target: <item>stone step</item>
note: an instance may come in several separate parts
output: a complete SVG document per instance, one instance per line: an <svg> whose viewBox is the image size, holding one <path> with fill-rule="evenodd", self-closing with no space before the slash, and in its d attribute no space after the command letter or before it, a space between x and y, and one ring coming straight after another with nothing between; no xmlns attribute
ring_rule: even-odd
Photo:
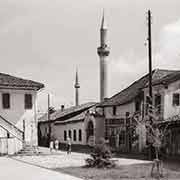
<svg viewBox="0 0 180 180"><path fill-rule="evenodd" d="M17 153L20 155L29 155L38 154L39 153L36 148L37 147L29 146L31 145L27 145Z"/></svg>
<svg viewBox="0 0 180 180"><path fill-rule="evenodd" d="M32 150L34 151L30 151L22 150L23 151L19 151L19 153L31 153L32 152L33 153L37 151Z"/></svg>
<svg viewBox="0 0 180 180"><path fill-rule="evenodd" d="M23 150L34 150L36 148L23 148Z"/></svg>

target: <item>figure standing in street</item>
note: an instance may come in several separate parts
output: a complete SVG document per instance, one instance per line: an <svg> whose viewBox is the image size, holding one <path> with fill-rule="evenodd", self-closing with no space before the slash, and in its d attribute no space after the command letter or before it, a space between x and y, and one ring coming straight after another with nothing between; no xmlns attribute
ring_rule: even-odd
<svg viewBox="0 0 180 180"><path fill-rule="evenodd" d="M58 151L59 149L59 142L57 138L55 141L55 150Z"/></svg>
<svg viewBox="0 0 180 180"><path fill-rule="evenodd" d="M50 145L50 151L52 154L52 152L54 148L54 143L51 139L50 143L49 147Z"/></svg>
<svg viewBox="0 0 180 180"><path fill-rule="evenodd" d="M70 154L71 152L71 140L69 136L67 139L67 154Z"/></svg>

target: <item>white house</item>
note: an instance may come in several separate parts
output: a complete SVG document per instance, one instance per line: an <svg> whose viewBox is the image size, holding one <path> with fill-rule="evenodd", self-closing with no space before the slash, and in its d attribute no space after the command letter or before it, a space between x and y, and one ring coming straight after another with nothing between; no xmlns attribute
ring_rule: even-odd
<svg viewBox="0 0 180 180"><path fill-rule="evenodd" d="M138 126L136 133L139 133L139 139L138 144L134 144L133 135L134 132L132 132L129 127L131 123L132 126L132 121L131 117L138 113L139 122L147 115L148 111L148 100L149 96L148 85L148 79L149 73L138 80L134 82L129 86L120 92L100 103L99 106L103 109L105 118L105 136L110 142L111 146L118 150L125 151L130 151L134 148L138 151L142 151L146 144L146 137L141 137L146 135L146 133L142 132L143 127L139 128ZM154 112L157 118L157 122L165 121L172 117L180 114L180 71L168 70L158 69L152 71L153 97L153 105L156 111ZM177 144L176 152L180 152L180 141L176 140L176 146Z"/></svg>
<svg viewBox="0 0 180 180"><path fill-rule="evenodd" d="M62 145L67 143L67 137L70 137L73 145L94 145L96 141L97 141L102 137L104 137L104 122L102 114L102 112L98 111L98 108L96 107L96 103L90 103L92 102L88 103L87 103L76 106L72 106L72 107L61 110L57 110L57 111L51 114L49 122L47 119L47 114L40 118L39 121L38 125L39 143L40 146L48 146L51 138L53 140L58 139Z"/></svg>
<svg viewBox="0 0 180 180"><path fill-rule="evenodd" d="M37 133L36 106L36 102L37 92L45 86L40 83L33 81L20 78L9 75L8 74L0 73L0 130L0 154L12 154L17 152L22 148L23 144L37 145Z"/></svg>

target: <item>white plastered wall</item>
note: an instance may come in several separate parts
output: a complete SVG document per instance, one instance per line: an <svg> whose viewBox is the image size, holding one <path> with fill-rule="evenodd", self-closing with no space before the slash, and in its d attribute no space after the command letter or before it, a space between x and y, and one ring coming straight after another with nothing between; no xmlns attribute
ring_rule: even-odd
<svg viewBox="0 0 180 180"><path fill-rule="evenodd" d="M37 137L36 118L36 112L35 114L36 108L36 91L30 90L24 90L4 89L0 89L0 114L1 116L15 125L21 130L23 131L23 120L25 120L25 141L28 143L33 143L35 146L37 143ZM10 95L10 108L8 109L3 109L2 102L2 93L9 93ZM24 104L24 95L26 94L32 94L32 98L33 108L31 109L25 109ZM0 137L4 137L7 133L6 134L4 130L0 130Z"/></svg>
<svg viewBox="0 0 180 180"><path fill-rule="evenodd" d="M171 83L168 87L168 89L165 89L164 104L164 119L166 119L175 115L176 115L180 114L180 106L174 106L173 103L173 93L179 93L180 95L180 80L178 81L177 81L173 83Z"/></svg>
<svg viewBox="0 0 180 180"><path fill-rule="evenodd" d="M52 128L52 136L56 139L57 139L62 143L66 143L66 141L64 141L64 131L66 131L67 132L67 136L68 136L68 131L71 130L71 134L72 138L71 137L72 144L78 144L85 145L86 143L86 133L85 128L84 121L79 121L81 122L74 121L73 123L61 124L54 124ZM78 138L79 129L81 129L82 135L82 139L80 142ZM76 141L74 141L73 136L73 131L76 130Z"/></svg>

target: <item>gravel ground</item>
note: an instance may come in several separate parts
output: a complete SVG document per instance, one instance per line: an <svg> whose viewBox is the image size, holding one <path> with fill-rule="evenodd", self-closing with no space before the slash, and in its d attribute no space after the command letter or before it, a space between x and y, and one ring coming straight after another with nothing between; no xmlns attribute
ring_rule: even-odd
<svg viewBox="0 0 180 180"><path fill-rule="evenodd" d="M27 163L23 163L19 161L12 159L8 157L0 157L0 180L83 180L74 176L68 175L68 173L66 173L58 172L43 168L38 167Z"/></svg>
<svg viewBox="0 0 180 180"><path fill-rule="evenodd" d="M16 160L37 166L54 170L60 173L63 173L71 175L80 178L88 180L104 180L127 179L135 180L140 179L146 179L151 180L150 174L151 166L151 162L149 161L140 160L124 158L114 158L114 160L116 160L117 167L112 169L105 169L107 170L92 168L84 168L85 163L85 159L89 157L89 155L88 154L78 153L73 152L69 155L68 156L66 152L62 151L61 151L50 153L48 149L46 148L42 148L40 149L41 153L38 155L29 156L27 155L23 155L13 156L12 158ZM165 176L163 180L167 179L171 180L176 179L180 179L180 174L178 170L173 170L165 167Z"/></svg>
<svg viewBox="0 0 180 180"><path fill-rule="evenodd" d="M34 155L30 156L26 155L21 155L13 156L12 158L17 160L25 162L36 165L42 167L52 169L70 167L80 167L85 165L85 159L91 156L87 155L89 154L78 153L72 152L72 153L67 155L67 153L63 151L61 151L50 153L48 149L46 148L41 148L41 153L38 155ZM144 164L152 163L149 161L140 160L121 158L114 158L112 159L116 160L116 164L120 166L123 165Z"/></svg>

